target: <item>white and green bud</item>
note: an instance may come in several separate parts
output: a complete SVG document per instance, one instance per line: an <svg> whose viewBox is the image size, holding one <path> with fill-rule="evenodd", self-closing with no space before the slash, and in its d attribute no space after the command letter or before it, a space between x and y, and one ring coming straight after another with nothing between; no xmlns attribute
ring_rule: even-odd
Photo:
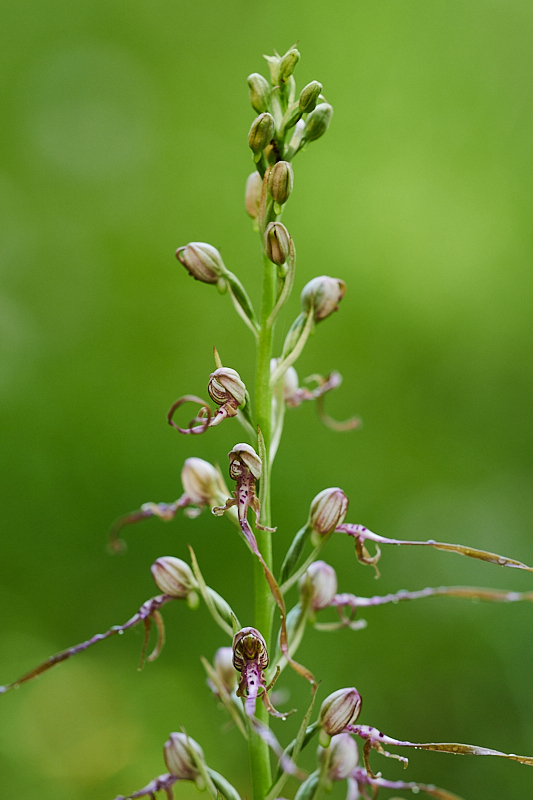
<svg viewBox="0 0 533 800"><path fill-rule="evenodd" d="M262 113L267 111L270 103L270 86L266 79L259 73L252 73L248 78L249 93L252 106L257 113Z"/></svg>
<svg viewBox="0 0 533 800"><path fill-rule="evenodd" d="M306 597L310 594L310 606L313 611L318 611L329 606L334 596L336 595L338 586L336 573L334 569L324 561L319 560L312 563L299 581L299 589L301 594Z"/></svg>
<svg viewBox="0 0 533 800"><path fill-rule="evenodd" d="M236 687L237 683L237 676L235 668L233 664L233 651L232 647L221 647L216 652L214 660L214 668L221 682L230 695Z"/></svg>
<svg viewBox="0 0 533 800"><path fill-rule="evenodd" d="M269 260L278 266L282 266L287 261L290 251L290 244L291 238L287 229L281 222L270 222L267 227L264 236L264 240L265 252Z"/></svg>
<svg viewBox="0 0 533 800"><path fill-rule="evenodd" d="M236 370L230 368L222 367L215 370L209 377L208 390L209 395L213 401L219 405L229 403L237 407L243 405L246 395L246 387Z"/></svg>
<svg viewBox="0 0 533 800"><path fill-rule="evenodd" d="M200 242L191 242L185 246L178 248L176 252L176 257L194 279L207 283L219 283L224 277L226 269L221 256L218 250L209 244Z"/></svg>
<svg viewBox="0 0 533 800"><path fill-rule="evenodd" d="M294 396L299 387L299 380L297 372L295 368L292 366L286 370L283 381L283 388L284 400L286 401ZM276 361L276 367L278 362Z"/></svg>
<svg viewBox="0 0 533 800"><path fill-rule="evenodd" d="M263 180L258 172L254 171L247 178L245 190L245 209L246 211L252 219L256 219L259 214Z"/></svg>
<svg viewBox="0 0 533 800"><path fill-rule="evenodd" d="M326 750L320 745L317 750L317 759L319 764L323 764L326 759L328 760L327 771L327 778L331 781L340 781L348 778L357 765L359 760L357 744L349 733L343 733L332 736L330 744Z"/></svg>
<svg viewBox="0 0 533 800"><path fill-rule="evenodd" d="M303 138L306 141L314 141L321 137L327 130L329 126L333 112L332 106L326 103L319 103L314 109L307 118Z"/></svg>
<svg viewBox="0 0 533 800"><path fill-rule="evenodd" d="M362 704L362 699L358 691L353 687L338 690L329 695L323 702L320 711L318 722L321 728L319 743L324 747L328 747L330 742L330 738L343 732L348 725L353 725L359 716Z"/></svg>
<svg viewBox="0 0 533 800"><path fill-rule="evenodd" d="M234 480L241 475L244 468L249 470L256 479L261 478L262 468L262 463L261 459L256 452L253 447L246 443L239 443L232 449L228 455L230 462L230 475Z"/></svg>
<svg viewBox="0 0 533 800"><path fill-rule="evenodd" d="M221 478L216 468L208 462L202 459L195 457L191 457L186 460L182 469L181 476L182 483L185 493L192 504L200 507L216 505L225 494L225 490L221 485Z"/></svg>
<svg viewBox="0 0 533 800"><path fill-rule="evenodd" d="M171 733L170 737L164 745L164 758L168 771L174 776L180 780L189 780L195 782L198 789L202 788L203 780L201 776L201 772L197 765L197 761L202 761L205 765L205 757L202 749L198 743L183 733Z"/></svg>
<svg viewBox="0 0 533 800"><path fill-rule="evenodd" d="M301 114L312 112L315 108L322 90L322 84L317 81L312 81L303 88L300 94L299 101L299 110Z"/></svg>
<svg viewBox="0 0 533 800"><path fill-rule="evenodd" d="M322 490L311 502L309 520L309 524L313 531L321 536L331 533L339 525L343 522L347 512L349 500L343 491L337 487Z"/></svg>
<svg viewBox="0 0 533 800"><path fill-rule="evenodd" d="M313 279L306 284L303 289L300 298L303 312L307 314L312 306L314 310L314 318L315 322L319 322L338 310L338 306L346 291L346 284L342 280L326 276L321 276Z"/></svg>
<svg viewBox="0 0 533 800"><path fill-rule="evenodd" d="M282 205L288 200L293 188L294 177L292 168L289 162L283 161L278 161L271 169L268 179L268 188L271 195L274 200L278 205Z"/></svg>
<svg viewBox="0 0 533 800"><path fill-rule="evenodd" d="M291 76L295 69L300 58L300 54L298 50L293 47L281 58L279 65L278 78L279 82L285 82Z"/></svg>
<svg viewBox="0 0 533 800"><path fill-rule="evenodd" d="M250 129L248 137L248 142L250 147L255 154L260 154L270 142L274 136L275 128L275 124L274 119L270 113L261 113L253 122Z"/></svg>
<svg viewBox="0 0 533 800"><path fill-rule="evenodd" d="M153 578L157 586L163 593L171 596L177 599L186 599L191 601L193 605L196 599L195 590L198 586L191 569L186 562L178 558L168 556L159 558L155 561L151 568Z"/></svg>

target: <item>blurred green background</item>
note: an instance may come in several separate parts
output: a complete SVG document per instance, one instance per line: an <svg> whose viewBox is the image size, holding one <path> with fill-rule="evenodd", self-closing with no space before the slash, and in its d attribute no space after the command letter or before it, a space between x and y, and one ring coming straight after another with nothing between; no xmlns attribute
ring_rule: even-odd
<svg viewBox="0 0 533 800"><path fill-rule="evenodd" d="M188 3L166 0L22 0L1 10L2 49L0 376L2 517L0 683L10 681L52 653L127 619L154 590L148 566L160 555L187 557L186 543L193 543L207 580L232 603L244 624L251 624L251 561L229 522L204 515L197 520L149 521L128 531L129 553L112 559L104 549L110 521L148 500L174 500L181 492L179 473L185 457L196 455L226 464L226 453L243 434L235 421L193 441L178 435L164 421L168 406L184 392L204 395L215 343L224 360L252 384L254 353L250 336L224 296L189 279L174 259L174 248L195 239L216 245L259 303L259 248L243 208L243 186L252 165L246 137L252 118L245 77L267 67L261 56L299 41L298 86L318 78L336 111L328 134L297 158L295 188L285 218L298 250L297 290L317 273L343 277L349 286L339 313L319 326L298 365L300 375L339 369L345 383L326 403L338 419L357 413L365 420L363 430L341 435L321 427L311 404L289 413L274 482L277 564L318 490L340 484L351 498L349 518L385 535L460 541L533 563L531 515L531 221L533 6L528 0L340 0L262 4L234 0ZM168 643L159 660L137 673L141 631L102 644L0 701L0 766L2 799L104 800L134 791L164 769L161 748L169 732L182 726L203 745L208 761L249 797L246 750L210 697L198 659L227 642L202 608L194 613L179 604L165 609ZM411 741L461 741L533 755L533 607L432 599L367 611L368 629L331 635L310 630L299 658L322 680L321 698L338 687L356 685L365 698L361 721ZM385 549L380 582L354 559L352 543L338 536L326 555L338 571L340 590L364 594L458 583L533 590L533 576L424 549ZM411 752L409 771L376 755L372 762L390 778L435 782L470 800L532 797L533 770L512 762ZM309 689L287 673L281 683L291 691L290 704L305 707ZM278 343L298 311L297 291L278 327ZM296 723L275 723L277 735L286 742ZM176 796L193 799L195 790L184 783Z"/></svg>

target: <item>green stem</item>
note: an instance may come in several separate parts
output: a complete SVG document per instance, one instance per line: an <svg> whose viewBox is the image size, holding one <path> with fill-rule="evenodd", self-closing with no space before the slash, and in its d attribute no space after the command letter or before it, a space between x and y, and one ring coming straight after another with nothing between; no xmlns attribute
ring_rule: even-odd
<svg viewBox="0 0 533 800"><path fill-rule="evenodd" d="M263 470L260 485L259 497L261 505L261 524L271 526L270 485L270 465L268 461L271 439L272 390L270 386L270 362L272 354L272 327L267 324L276 300L277 275L275 266L264 256L264 271L261 322L258 343L255 395L255 418L263 434L267 456L267 463L263 463ZM254 800L263 800L271 784L271 770L268 746L254 731L250 730L249 749L253 794ZM272 630L272 598L261 564L254 558L255 612L255 627L262 633L269 648ZM268 566L272 569L272 545L270 532L256 529L255 534L259 548ZM262 704L258 704L256 715L264 724L269 725L268 713Z"/></svg>

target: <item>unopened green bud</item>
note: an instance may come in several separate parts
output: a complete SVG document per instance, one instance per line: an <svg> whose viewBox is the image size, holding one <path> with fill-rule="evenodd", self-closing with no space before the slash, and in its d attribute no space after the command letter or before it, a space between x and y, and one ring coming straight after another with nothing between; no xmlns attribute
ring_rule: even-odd
<svg viewBox="0 0 533 800"><path fill-rule="evenodd" d="M334 569L324 561L315 561L309 567L299 581L299 588L301 593L306 595L310 591L310 605L313 611L317 611L328 607L337 592L337 577Z"/></svg>
<svg viewBox="0 0 533 800"><path fill-rule="evenodd" d="M280 267L286 262L290 252L290 236L285 226L280 222L270 222L265 230L264 240L265 252L269 260Z"/></svg>
<svg viewBox="0 0 533 800"><path fill-rule="evenodd" d="M253 73L247 78L249 89L250 99L252 106L256 112L261 113L267 111L270 101L270 86L266 79L259 73Z"/></svg>
<svg viewBox="0 0 533 800"><path fill-rule="evenodd" d="M237 371L231 368L221 367L214 371L210 376L208 386L208 392L212 400L219 405L229 403L240 407L245 402L246 388Z"/></svg>
<svg viewBox="0 0 533 800"><path fill-rule="evenodd" d="M278 161L271 169L268 180L268 188L271 195L275 202L279 205L283 205L288 199L292 191L294 177L292 168L289 162L283 161Z"/></svg>
<svg viewBox="0 0 533 800"><path fill-rule="evenodd" d="M299 101L299 109L301 114L312 112L315 108L322 90L322 84L317 81L312 81L303 88L300 94Z"/></svg>
<svg viewBox="0 0 533 800"><path fill-rule="evenodd" d="M281 59L278 76L279 82L285 82L293 73L300 58L300 52L295 48L291 48Z"/></svg>
<svg viewBox="0 0 533 800"><path fill-rule="evenodd" d="M188 245L178 248L176 252L176 257L181 264L187 269L191 276L198 280L208 283L218 283L220 279L224 276L226 269L221 256L218 250L209 244L200 242L191 242Z"/></svg>
<svg viewBox="0 0 533 800"><path fill-rule="evenodd" d="M326 103L320 103L307 117L305 129L303 135L303 139L307 141L313 141L321 137L327 130L329 126L333 112L332 106Z"/></svg>
<svg viewBox="0 0 533 800"><path fill-rule="evenodd" d="M242 474L243 468L248 469L257 480L261 477L262 469L262 461L252 446L246 443L239 443L232 449L228 455L230 460L230 475L234 480Z"/></svg>
<svg viewBox="0 0 533 800"><path fill-rule="evenodd" d="M321 276L313 279L304 286L300 298L303 312L307 314L312 306L314 310L314 321L318 322L324 319L338 309L338 305L344 296L346 289L346 284L342 280L325 276Z"/></svg>
<svg viewBox="0 0 533 800"><path fill-rule="evenodd" d="M248 137L248 142L250 147L255 154L260 154L274 137L275 127L274 119L270 113L261 113L253 122L250 129Z"/></svg>
<svg viewBox="0 0 533 800"><path fill-rule="evenodd" d="M356 721L360 713L362 704L362 699L359 693L354 687L338 690L327 697L322 704L318 721L324 735L320 737L320 743L327 748L331 737L343 732L348 725L353 725Z"/></svg>
<svg viewBox="0 0 533 800"><path fill-rule="evenodd" d="M214 466L205 460L196 457L192 457L185 460L181 474L181 478L184 490L191 503L200 507L208 505L209 506L215 505L220 502L222 491L220 475Z"/></svg>
<svg viewBox="0 0 533 800"><path fill-rule="evenodd" d="M205 757L202 749L198 743L183 733L171 733L169 738L164 746L164 759L169 772L174 776L180 780L187 780L196 781L202 775L196 763L196 759L205 762Z"/></svg>
<svg viewBox="0 0 533 800"><path fill-rule="evenodd" d="M189 566L182 560L178 558L169 556L159 558L155 561L151 568L152 575L157 586L163 593L171 596L177 599L186 599L197 587L197 583Z"/></svg>
<svg viewBox="0 0 533 800"><path fill-rule="evenodd" d="M258 172L254 171L247 178L245 190L245 207L246 211L252 219L256 219L259 214L263 180Z"/></svg>
<svg viewBox="0 0 533 800"><path fill-rule="evenodd" d="M233 663L233 651L232 647L221 647L216 652L214 662L214 668L222 683L229 693L233 691L237 683L237 675Z"/></svg>
<svg viewBox="0 0 533 800"><path fill-rule="evenodd" d="M309 520L309 524L315 532L322 536L334 531L336 527L342 523L346 515L348 507L348 499L344 492L338 487L332 487L324 490L317 495L315 497L311 503Z"/></svg>
<svg viewBox="0 0 533 800"><path fill-rule="evenodd" d="M332 781L338 781L347 779L358 764L358 750L356 742L349 733L343 733L332 736L330 746L326 749L319 746L317 752L318 763L323 764L325 759L328 758L327 777Z"/></svg>

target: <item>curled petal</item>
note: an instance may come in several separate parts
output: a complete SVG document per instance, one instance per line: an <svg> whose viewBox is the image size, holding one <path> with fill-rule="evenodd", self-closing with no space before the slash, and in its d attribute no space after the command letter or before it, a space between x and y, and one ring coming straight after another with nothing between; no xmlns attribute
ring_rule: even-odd
<svg viewBox="0 0 533 800"><path fill-rule="evenodd" d="M381 752L381 748L383 744L404 747L411 747L415 749L437 751L460 755L495 756L517 761L522 764L533 766L533 757L505 753L487 748L465 744L455 743L414 743L395 739L384 734L375 728L369 726L359 725L350 725L345 729L371 742L370 746Z"/></svg>
<svg viewBox="0 0 533 800"><path fill-rule="evenodd" d="M212 413L208 404L199 397L192 395L186 395L174 402L167 414L167 420L169 424L183 434L202 434L210 427L212 418ZM188 428L180 428L173 420L174 412L187 402L197 403L200 407L197 417L191 421Z"/></svg>
<svg viewBox="0 0 533 800"><path fill-rule="evenodd" d="M172 520L180 508L185 508L190 504L191 500L187 495L183 495L180 499L170 504L162 503L157 504L150 502L143 504L141 509L119 518L112 526L109 533L108 546L109 550L113 553L121 553L125 551L126 545L119 535L123 527L127 525L136 523L153 516L157 516L164 521L168 521Z"/></svg>
<svg viewBox="0 0 533 800"><path fill-rule="evenodd" d="M362 597L346 593L336 594L328 605L338 608L348 607L354 610L358 608L381 605L390 603L397 604L401 601L419 599L434 596L447 596L478 601L501 602L501 603L526 601L533 602L533 592L519 592L462 586L429 588L410 592L403 590L382 596Z"/></svg>
<svg viewBox="0 0 533 800"><path fill-rule="evenodd" d="M146 601L137 613L124 624L119 626L114 626L104 633L95 635L90 639L60 652L50 657L33 669L14 682L0 687L0 695L40 676L54 666L87 649L98 642L125 631L142 622L146 625L154 616L162 605L175 598L169 595L158 595L150 600Z"/></svg>
<svg viewBox="0 0 533 800"><path fill-rule="evenodd" d="M356 549L359 560L363 563L371 563L366 559L364 543L367 539L376 543L401 545L422 546L429 546L439 550L451 552L503 566L515 568L533 572L533 568L517 560L486 551L461 545L444 543L433 540L422 541L412 540L405 540L383 537L372 532L364 526L344 523L338 526L335 531L341 533L345 533L355 538Z"/></svg>

